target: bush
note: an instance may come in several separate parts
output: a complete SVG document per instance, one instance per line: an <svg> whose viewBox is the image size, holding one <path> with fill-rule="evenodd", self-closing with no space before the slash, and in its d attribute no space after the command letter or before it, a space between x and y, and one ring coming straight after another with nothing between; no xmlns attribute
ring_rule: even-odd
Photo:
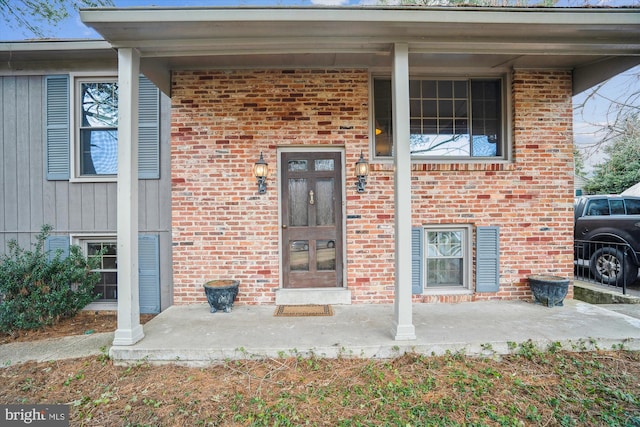
<svg viewBox="0 0 640 427"><path fill-rule="evenodd" d="M23 249L13 240L8 243L8 253L0 257L0 331L7 333L20 329L35 329L52 324L62 318L73 316L89 303L95 300L94 287L100 279L100 274L90 270L98 268L98 258L85 258L78 246L70 246L69 257L63 258L62 251L58 250L52 257L44 249L44 244L52 229L51 225L44 225L38 235L32 251Z"/></svg>

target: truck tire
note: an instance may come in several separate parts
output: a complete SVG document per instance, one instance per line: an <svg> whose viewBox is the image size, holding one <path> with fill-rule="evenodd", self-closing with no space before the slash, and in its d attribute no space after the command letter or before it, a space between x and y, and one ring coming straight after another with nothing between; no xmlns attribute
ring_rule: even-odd
<svg viewBox="0 0 640 427"><path fill-rule="evenodd" d="M590 259L590 269L596 280L604 284L615 286L622 286L624 280L628 286L636 281L638 273L638 267L634 264L630 258L625 256L624 252L613 247L603 247L594 252Z"/></svg>

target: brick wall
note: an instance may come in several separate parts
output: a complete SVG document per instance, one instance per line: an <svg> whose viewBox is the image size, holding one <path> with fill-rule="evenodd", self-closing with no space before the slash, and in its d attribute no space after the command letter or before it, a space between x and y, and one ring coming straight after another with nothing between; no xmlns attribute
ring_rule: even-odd
<svg viewBox="0 0 640 427"><path fill-rule="evenodd" d="M233 277L242 283L238 304L273 303L279 283L277 148L289 146L344 146L346 157L346 214L360 217L346 220L346 254L347 286L351 289L354 303L392 302L394 289L393 172L389 165L372 164L366 193L358 194L354 189L353 167L361 151L368 152L369 136L368 126L369 84L367 70L272 70L264 71L174 72L172 104L172 200L173 218L174 302L180 304L205 301L201 285L208 280ZM474 299L503 298L530 298L525 276L543 272L572 277L572 183L571 76L569 72L516 71L513 77L514 140L512 165L414 165L412 176L413 224L464 223L501 226L501 292L468 296L420 296L416 300L450 302ZM270 168L267 193L259 196L252 169L261 151Z"/></svg>

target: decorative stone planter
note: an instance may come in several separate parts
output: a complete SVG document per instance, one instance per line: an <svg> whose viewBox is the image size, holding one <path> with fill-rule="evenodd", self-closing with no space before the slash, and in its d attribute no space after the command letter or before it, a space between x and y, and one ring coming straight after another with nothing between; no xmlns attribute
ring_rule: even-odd
<svg viewBox="0 0 640 427"><path fill-rule="evenodd" d="M563 306L563 301L568 292L569 279L551 275L533 275L528 277L530 288L537 303L545 305L549 307L559 306Z"/></svg>
<svg viewBox="0 0 640 427"><path fill-rule="evenodd" d="M214 313L221 310L227 313L231 312L235 298L238 292L239 281L235 280L213 280L204 284L204 288L207 299L210 306L210 312Z"/></svg>

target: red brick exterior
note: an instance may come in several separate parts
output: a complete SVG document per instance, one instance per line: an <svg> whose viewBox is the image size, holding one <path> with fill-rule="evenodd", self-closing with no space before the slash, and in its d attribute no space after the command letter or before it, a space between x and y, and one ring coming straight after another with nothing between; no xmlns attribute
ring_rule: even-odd
<svg viewBox="0 0 640 427"><path fill-rule="evenodd" d="M202 283L215 278L233 278L240 281L239 304L273 304L279 284L278 195L277 147L332 146L346 150L346 215L360 216L346 221L346 284L352 292L353 303L392 303L394 290L394 219L393 170L389 164L372 163L366 193L356 194L353 167L361 152L369 152L369 76L367 70L270 70L266 71L181 71L173 74L171 171L172 177L174 304L205 302ZM488 294L414 296L415 301L450 302L480 299L506 299L531 298L525 278L530 274L546 272L572 278L573 185L571 73L562 71L516 71L513 75L512 94L513 120L512 162L508 164L414 164L412 175L413 225L453 223L500 226L500 292ZM261 151L269 164L268 193L259 196L252 168Z"/></svg>

